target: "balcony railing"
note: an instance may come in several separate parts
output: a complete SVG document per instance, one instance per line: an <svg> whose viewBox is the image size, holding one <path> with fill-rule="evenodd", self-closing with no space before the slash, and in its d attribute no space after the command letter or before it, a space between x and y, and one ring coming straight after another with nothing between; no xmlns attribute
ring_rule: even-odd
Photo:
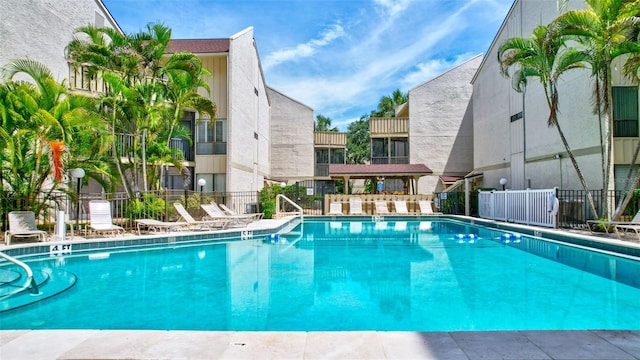
<svg viewBox="0 0 640 360"><path fill-rule="evenodd" d="M171 149L176 149L183 153L185 162L186 161L194 161L194 153L192 148L187 140L183 138L172 138L169 145Z"/></svg>
<svg viewBox="0 0 640 360"><path fill-rule="evenodd" d="M371 157L371 163L374 164L409 164L409 158L408 156L404 156L402 157Z"/></svg>
<svg viewBox="0 0 640 360"><path fill-rule="evenodd" d="M409 130L409 118L403 117L394 117L390 118L370 118L369 123L370 134L372 137L381 136L401 136L403 135L408 136Z"/></svg>
<svg viewBox="0 0 640 360"><path fill-rule="evenodd" d="M322 145L320 146L335 147L346 147L346 133L342 132L337 132L323 131L319 132L317 130L314 134L314 145L317 146Z"/></svg>

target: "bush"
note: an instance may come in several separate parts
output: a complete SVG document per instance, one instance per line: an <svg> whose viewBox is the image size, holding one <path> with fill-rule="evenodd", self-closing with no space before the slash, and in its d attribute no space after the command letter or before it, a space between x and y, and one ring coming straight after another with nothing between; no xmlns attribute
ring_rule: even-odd
<svg viewBox="0 0 640 360"><path fill-rule="evenodd" d="M140 200L135 200L130 202L127 209L127 214L129 218L134 219L141 219L145 218L154 219L160 219L163 215L165 211L165 202L163 199L155 197L153 194L143 194L142 199Z"/></svg>

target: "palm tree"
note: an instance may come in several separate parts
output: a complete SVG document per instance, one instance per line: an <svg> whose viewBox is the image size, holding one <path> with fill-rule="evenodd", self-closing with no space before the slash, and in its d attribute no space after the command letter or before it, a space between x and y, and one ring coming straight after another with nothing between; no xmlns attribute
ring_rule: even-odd
<svg viewBox="0 0 640 360"><path fill-rule="evenodd" d="M337 132L338 130L337 128L333 127L331 127L332 120L328 117L326 117L320 114L319 113L316 117L316 124L315 131L326 131Z"/></svg>
<svg viewBox="0 0 640 360"><path fill-rule="evenodd" d="M535 28L530 38L515 37L505 40L498 49L498 59L501 69L501 73L505 76L509 76L509 70L513 65L518 67L512 78L512 84L514 89L519 92L524 91L530 77L537 78L543 87L545 96L549 110L549 116L547 120L547 126L556 128L565 149L572 163L581 184L586 193L592 213L597 214L592 194L572 151L558 120L558 107L559 103L558 82L561 75L570 70L584 67L587 55L573 48L566 48L564 39L557 32L556 24L553 23L547 26L539 26Z"/></svg>
<svg viewBox="0 0 640 360"><path fill-rule="evenodd" d="M90 157L93 150L82 153L75 152L81 148L79 144L73 145L90 135L94 138L104 130L102 117L97 114L92 99L87 97L68 93L64 84L56 82L48 68L39 62L27 59L20 59L7 64L3 69L3 75L6 82L0 87L1 122L0 141L3 149L0 154L2 185L0 191L8 190L14 193L21 202L14 205L19 208L29 208L37 213L43 210L50 195L56 190L65 190L63 173L65 165L76 164L81 157ZM12 80L17 73L28 76L32 82L16 81ZM40 201L37 196L45 193L45 201Z"/></svg>
<svg viewBox="0 0 640 360"><path fill-rule="evenodd" d="M595 79L593 96L595 105L594 112L600 120L603 188L607 190L614 190L613 174L614 164L612 148L613 141L612 132L613 125L612 102L612 61L620 56L638 53L638 47L633 34L639 23L640 2L628 0L585 0L586 10L571 10L562 14L555 20L559 26L562 36L573 36L585 49L585 53L589 55L588 61L591 66L592 75ZM611 220L611 213L609 207L609 200L605 193L603 200L603 217Z"/></svg>
<svg viewBox="0 0 640 360"><path fill-rule="evenodd" d="M383 96L380 100L378 105L377 110L371 112L371 117L395 117L395 111L397 107L404 103L408 102L408 94L403 93L398 89L396 89L391 96Z"/></svg>

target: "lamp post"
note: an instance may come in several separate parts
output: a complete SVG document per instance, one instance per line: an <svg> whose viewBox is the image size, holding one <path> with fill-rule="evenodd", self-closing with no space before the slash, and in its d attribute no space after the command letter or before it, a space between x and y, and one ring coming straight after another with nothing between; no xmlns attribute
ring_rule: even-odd
<svg viewBox="0 0 640 360"><path fill-rule="evenodd" d="M80 197L81 183L82 179L85 175L85 171L81 168L75 168L70 171L72 177L76 179L76 192L77 196L76 207L76 229L79 230L79 224L80 208L79 203L80 205Z"/></svg>
<svg viewBox="0 0 640 360"><path fill-rule="evenodd" d="M201 201L201 205L203 202L203 189L206 184L206 180L204 178L200 178L198 181L198 186L199 184L201 195L200 193Z"/></svg>
<svg viewBox="0 0 640 360"><path fill-rule="evenodd" d="M499 182L502 186L502 190L504 191L505 190L505 186L507 183L507 179L505 178L501 178L499 181Z"/></svg>

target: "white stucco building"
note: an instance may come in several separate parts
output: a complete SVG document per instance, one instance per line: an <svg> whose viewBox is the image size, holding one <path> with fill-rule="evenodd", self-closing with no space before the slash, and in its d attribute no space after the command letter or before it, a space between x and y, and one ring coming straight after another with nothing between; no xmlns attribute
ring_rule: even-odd
<svg viewBox="0 0 640 360"><path fill-rule="evenodd" d="M70 79L69 67L65 57L65 47L72 39L76 28L90 24L100 27L111 27L121 31L117 23L100 0L80 0L70 1L48 0L1 0L0 5L0 67L5 65L12 59L29 58L47 65L56 80Z"/></svg>
<svg viewBox="0 0 640 360"><path fill-rule="evenodd" d="M511 80L500 75L497 50L501 43L511 37L529 37L536 26L546 25L559 16L556 0L516 0L488 50L484 59L473 79L473 93L474 171L471 175L479 176L481 186L499 188L499 178L507 179L507 188L515 189L538 188L582 189L556 129L546 126L549 111L540 83L532 78L524 93L518 93L511 87ZM559 121L590 189L602 189L602 169L599 125L597 117L592 112L593 106L592 93L593 81L590 77L590 69L577 69L565 74L561 79L559 87ZM638 89L620 77L620 73L614 69L614 127L624 125L622 130L614 130L614 152L617 189L621 189L620 182L624 180L638 137ZM583 1L571 0L568 8L584 7ZM627 100L622 103L616 101L616 96L625 96ZM632 118L622 118L617 113L630 113Z"/></svg>
<svg viewBox="0 0 640 360"><path fill-rule="evenodd" d="M409 128L410 164L425 164L432 170L434 174L420 178L418 185L421 193L432 193L444 190L452 179L463 178L473 167L473 125L471 97L472 93L472 87L470 81L482 61L482 56L478 55L434 78L409 90Z"/></svg>
<svg viewBox="0 0 640 360"><path fill-rule="evenodd" d="M272 134L271 151L271 177L276 180L309 180L314 178L314 133L315 125L313 109L302 103L289 97L272 88L267 88L269 98L271 106L271 130Z"/></svg>

